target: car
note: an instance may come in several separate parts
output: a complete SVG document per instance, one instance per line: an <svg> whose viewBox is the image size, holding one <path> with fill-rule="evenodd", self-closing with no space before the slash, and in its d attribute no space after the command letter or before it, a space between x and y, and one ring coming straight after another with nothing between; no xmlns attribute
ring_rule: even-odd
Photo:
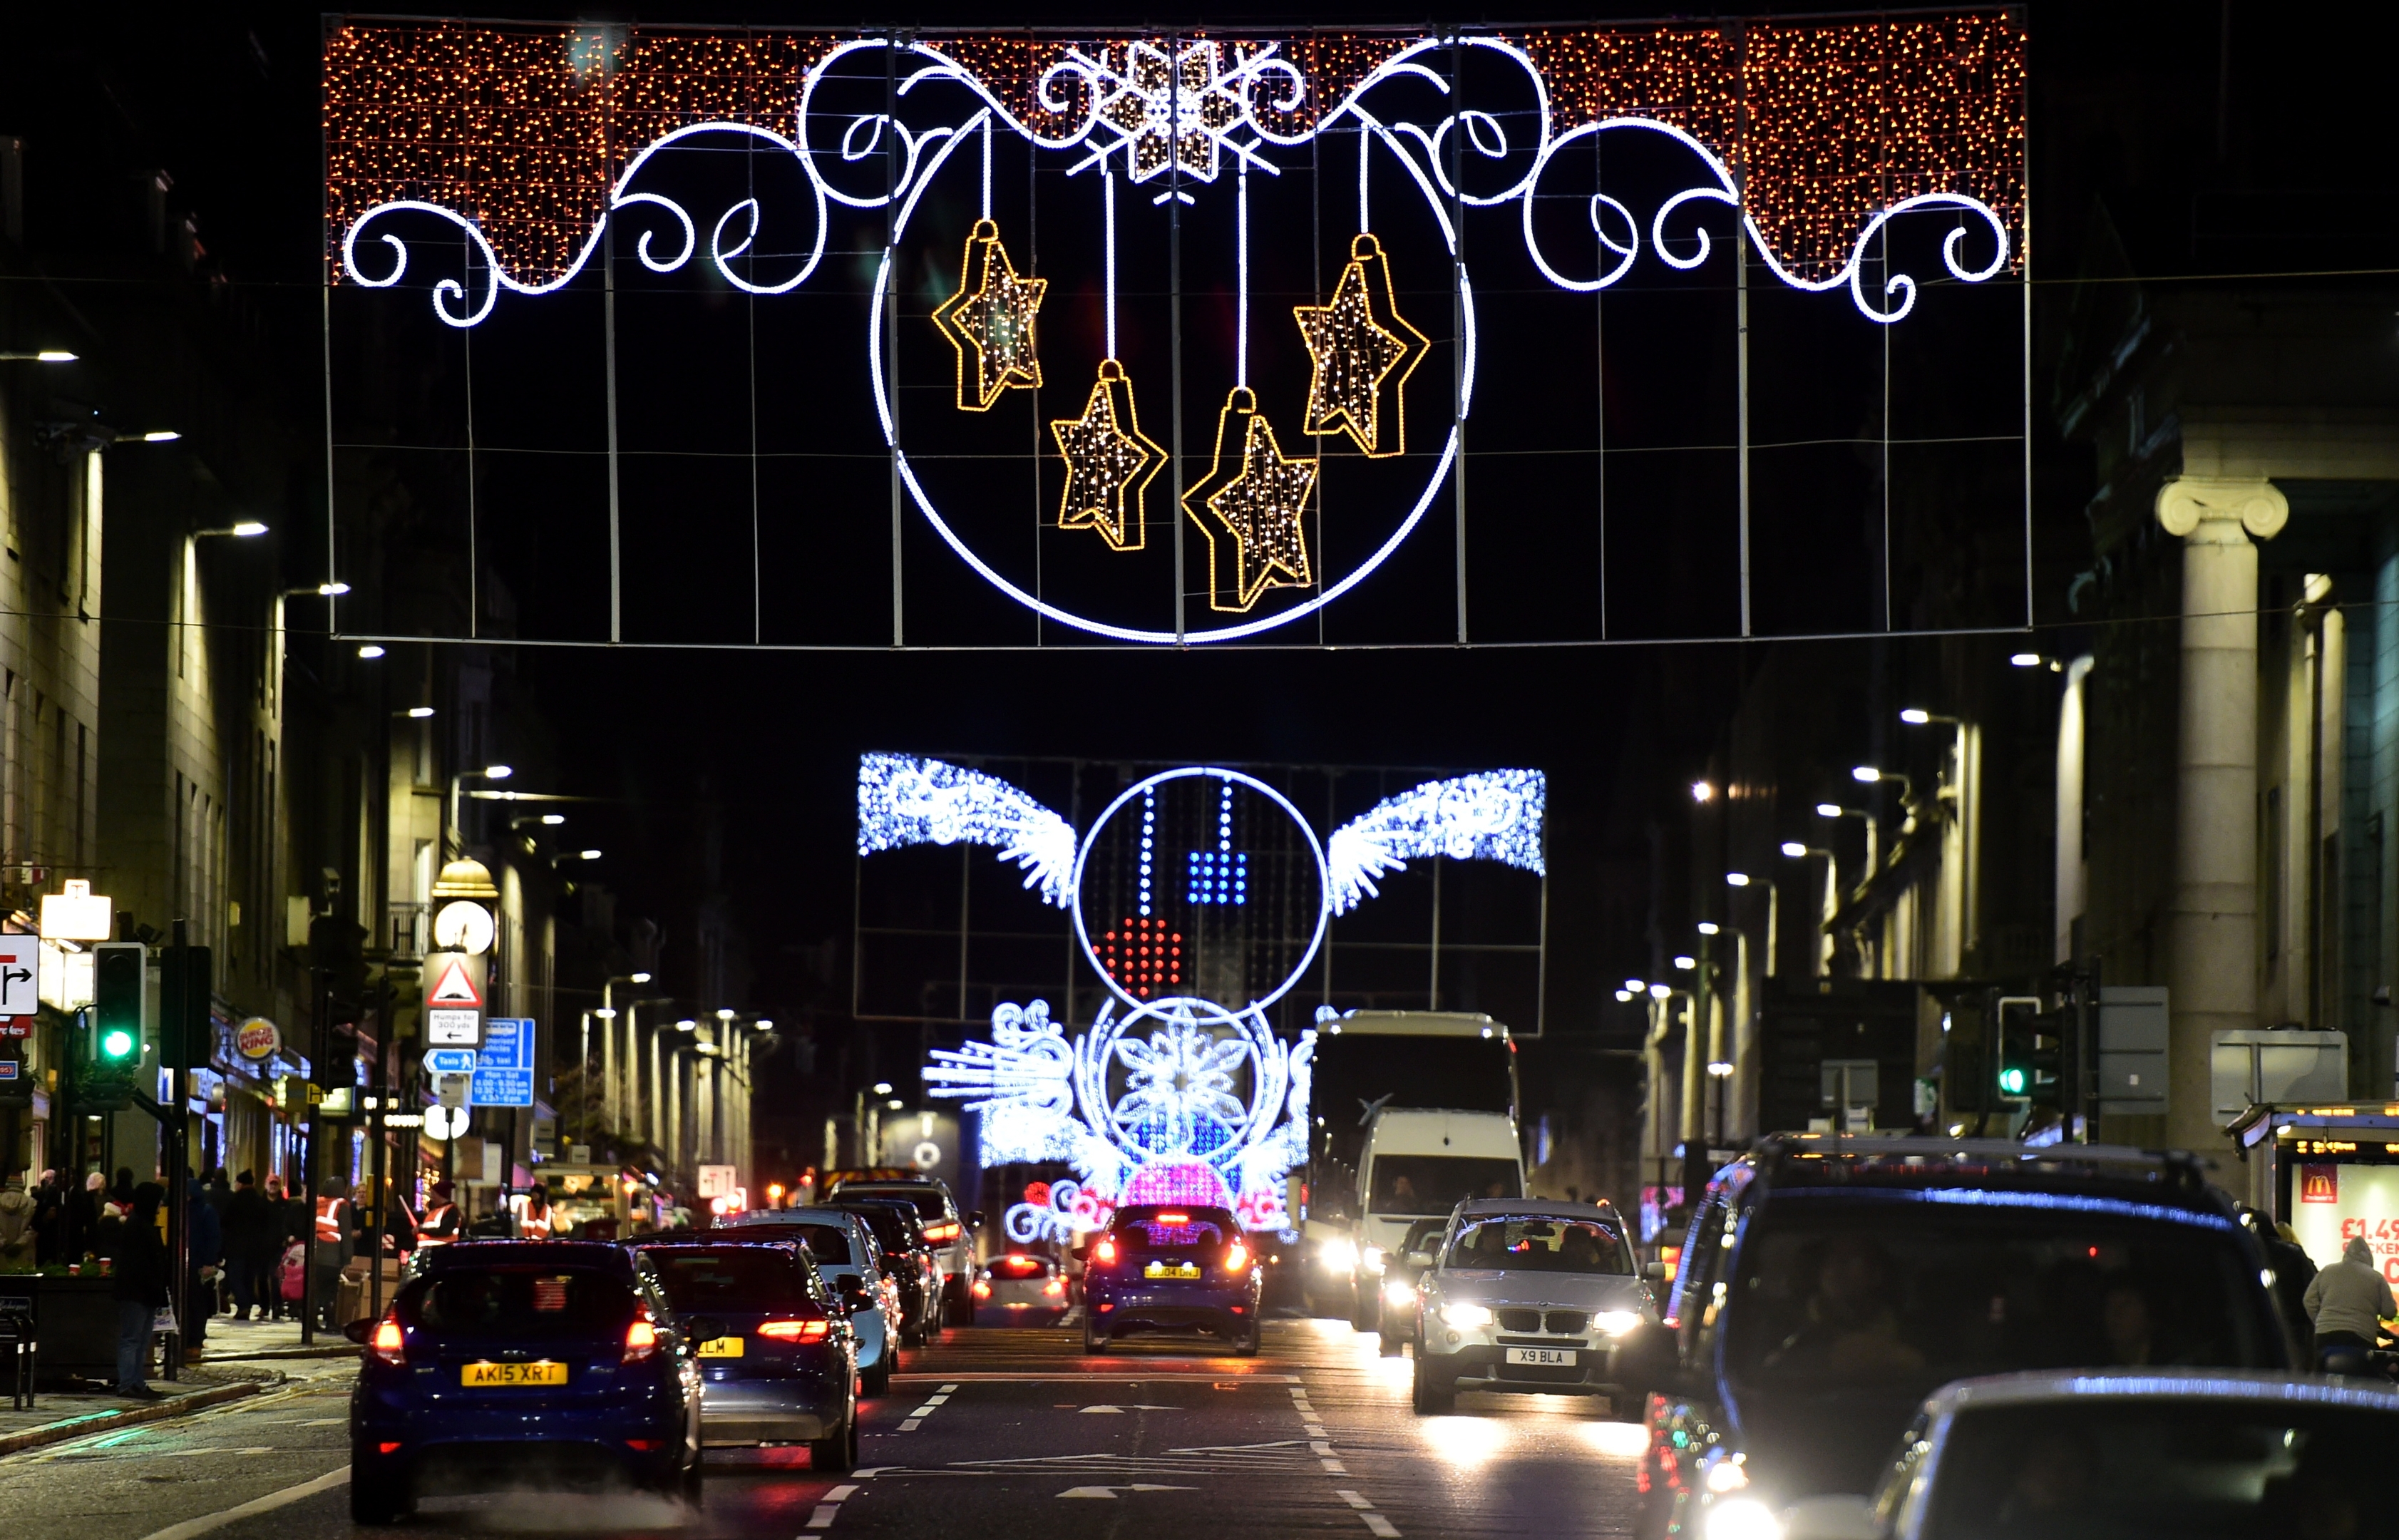
<svg viewBox="0 0 2399 1540"><path fill-rule="evenodd" d="M816 1471L847 1471L856 1466L859 1442L857 1344L847 1316L800 1242L727 1237L641 1242L635 1252L654 1274L667 1306L663 1322L691 1343L702 1377L702 1445L734 1447L806 1443Z"/></svg>
<svg viewBox="0 0 2399 1540"><path fill-rule="evenodd" d="M1781 1533L1785 1540L2048 1540L2056 1535L2102 1534L2134 1540L2249 1534L2365 1535L2392 1531L2378 1461L2399 1436L2399 1397L2387 1383L2242 1371L2144 1368L2135 1371L2030 1373L1972 1379L1945 1385L1924 1402L1871 1495L1839 1494L1803 1499L1778 1517L1733 1494L1718 1507L1749 1533ZM1728 1494L1744 1492L1738 1471L1720 1458L1710 1466Z"/></svg>
<svg viewBox="0 0 2399 1540"><path fill-rule="evenodd" d="M907 1201L915 1210L926 1240L933 1251L939 1274L939 1296L944 1308L939 1324L971 1324L973 1310L968 1286L976 1275L976 1235L985 1217L980 1210L962 1214L947 1184L935 1177L836 1176L828 1186L824 1202L840 1203L860 1199Z"/></svg>
<svg viewBox="0 0 2399 1540"><path fill-rule="evenodd" d="M997 1256L981 1269L970 1288L975 1324L1058 1324L1071 1306L1067 1279L1054 1263L1037 1255L1017 1252Z"/></svg>
<svg viewBox="0 0 2399 1540"><path fill-rule="evenodd" d="M924 1239L915 1209L904 1200L859 1199L821 1206L855 1214L867 1223L877 1238L883 1266L896 1283L901 1317L901 1341L903 1346L922 1345L940 1327L940 1298L937 1265L928 1243Z"/></svg>
<svg viewBox="0 0 2399 1540"><path fill-rule="evenodd" d="M519 1489L548 1479L583 1487L627 1481L639 1488L698 1496L701 1480L702 1395L699 1361L687 1343L661 1323L668 1308L655 1274L623 1249L602 1242L464 1240L433 1250L380 1318L353 1322L346 1332L364 1349L349 1411L351 1512L359 1523L380 1526L406 1516L422 1492Z"/></svg>
<svg viewBox="0 0 2399 1540"><path fill-rule="evenodd" d="M1232 1212L1222 1208L1145 1205L1121 1206L1086 1250L1084 1280L1084 1351L1102 1353L1112 1340L1137 1332L1203 1332L1221 1338L1236 1356L1252 1357L1259 1350L1261 1269Z"/></svg>
<svg viewBox="0 0 2399 1540"><path fill-rule="evenodd" d="M1380 1268L1380 1303L1377 1330L1379 1353L1385 1357L1400 1357L1417 1337L1417 1305L1424 1274L1429 1271L1448 1222L1445 1218L1416 1221L1408 1227Z"/></svg>
<svg viewBox="0 0 2399 1540"><path fill-rule="evenodd" d="M1615 1343L1657 1313L1619 1218L1609 1206L1549 1200L1499 1198L1461 1201L1447 1222L1435 1251L1416 1253L1426 1263L1417 1292L1412 1402L1418 1414L1447 1414L1461 1390L1609 1396L1612 1413L1623 1416L1637 1400L1612 1375Z"/></svg>
<svg viewBox="0 0 2399 1540"><path fill-rule="evenodd" d="M865 1395L885 1395L900 1356L901 1317L897 1285L884 1273L878 1242L864 1218L846 1210L814 1208L797 1210L759 1210L725 1218L719 1225L734 1238L792 1240L806 1246L811 1260L847 1314L858 1343L859 1370Z"/></svg>
<svg viewBox="0 0 2399 1540"><path fill-rule="evenodd" d="M1774 1134L1715 1175L1696 1202L1662 1318L1626 1336L1616 1355L1619 1380L1649 1393L1636 1535L1744 1533L1736 1519L1712 1528L1717 1466L1740 1466L1742 1502L1775 1511L1808 1497L1873 1491L1889 1451L1923 1398L1948 1381L1994 1373L2152 1364L2284 1372L2294 1354L2263 1277L2263 1257L2196 1157L2095 1146L1869 1135Z"/></svg>

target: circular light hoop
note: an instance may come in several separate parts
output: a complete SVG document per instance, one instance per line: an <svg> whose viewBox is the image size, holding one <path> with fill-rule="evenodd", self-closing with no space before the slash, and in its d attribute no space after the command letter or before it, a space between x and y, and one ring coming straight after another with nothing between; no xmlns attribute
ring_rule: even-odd
<svg viewBox="0 0 2399 1540"><path fill-rule="evenodd" d="M1289 992L1305 974L1321 949L1329 921L1332 891L1325 852L1311 825L1289 799L1259 779L1238 771L1211 767L1180 767L1157 774L1129 787L1108 804L1092 823L1078 848L1069 885L1076 939L1094 972L1116 997L1138 1015L1154 1014L1153 1006L1168 1003L1142 1001L1123 989L1102 963L1089 937L1082 901L1081 882L1100 832L1129 801L1170 781L1201 776L1240 785L1266 796L1281 808L1304 835L1319 871L1320 898L1316 926L1304 953L1282 982L1265 995L1240 1006L1215 1002L1201 1002L1209 1007L1238 1015L1244 1010L1261 1010Z"/></svg>
<svg viewBox="0 0 2399 1540"><path fill-rule="evenodd" d="M876 271L868 309L867 344L870 387L881 427L909 496L937 534L975 574L1011 600L1046 618L1091 634L1123 642L1179 645L1231 641L1259 635L1319 612L1370 576L1411 536L1448 479L1459 452L1460 430L1473 396L1477 335L1476 302L1445 195L1409 155L1396 155L1422 195L1456 265L1463 363L1457 415L1419 496L1387 539L1340 578L1308 599L1267 615L1233 624L1175 631L1120 626L1082 615L1029 593L987 563L947 521L917 478L899 442L893 392L884 371L884 315L893 257L916 207L966 134L934 130L944 135L919 167L915 156L930 132L913 144L890 240ZM1008 127L1041 148L1061 148L1030 132L1004 113L992 114L993 128ZM1353 105L1356 92L1341 111L1354 113L1370 132L1389 138L1389 131ZM1538 161L1521 187L1539 174ZM1177 507L1169 515L1179 521L1185 511Z"/></svg>

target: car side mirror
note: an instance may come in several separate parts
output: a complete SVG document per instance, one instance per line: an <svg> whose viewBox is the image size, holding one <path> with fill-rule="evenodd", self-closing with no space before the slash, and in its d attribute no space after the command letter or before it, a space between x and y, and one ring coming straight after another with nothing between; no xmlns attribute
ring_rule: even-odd
<svg viewBox="0 0 2399 1540"><path fill-rule="evenodd" d="M966 1224L969 1227L978 1229L983 1226L985 1220L984 1211L979 1209L969 1212L966 1218Z"/></svg>
<svg viewBox="0 0 2399 1540"><path fill-rule="evenodd" d="M1669 1277L1666 1265L1662 1261L1651 1261L1643 1265L1642 1276L1649 1281L1667 1281Z"/></svg>
<svg viewBox="0 0 2399 1540"><path fill-rule="evenodd" d="M346 1324L342 1329L344 1336L351 1343L361 1345L366 1344L376 1323L371 1318L363 1317Z"/></svg>
<svg viewBox="0 0 2399 1540"><path fill-rule="evenodd" d="M1783 1513L1782 1533L1785 1540L1880 1540L1882 1533L1867 1497L1843 1493L1813 1496L1796 1501Z"/></svg>
<svg viewBox="0 0 2399 1540"><path fill-rule="evenodd" d="M1686 1372L1681 1364L1675 1332L1660 1324L1646 1321L1620 1339L1615 1350L1611 1372L1615 1379L1634 1394L1689 1395L1700 1387L1697 1377Z"/></svg>
<svg viewBox="0 0 2399 1540"><path fill-rule="evenodd" d="M1407 1252L1403 1259L1405 1266L1420 1269L1429 1269L1434 1265L1434 1258L1430 1252L1418 1250Z"/></svg>

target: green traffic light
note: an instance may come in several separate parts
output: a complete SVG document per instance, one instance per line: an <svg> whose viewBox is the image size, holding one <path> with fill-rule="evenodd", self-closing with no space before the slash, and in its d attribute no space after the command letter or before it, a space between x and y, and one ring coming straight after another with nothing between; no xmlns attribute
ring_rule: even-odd
<svg viewBox="0 0 2399 1540"><path fill-rule="evenodd" d="M103 1056L112 1061L131 1058L139 1045L133 1034L123 1028L107 1030L102 1036L101 1046Z"/></svg>
<svg viewBox="0 0 2399 1540"><path fill-rule="evenodd" d="M2027 1074L2026 1069L2012 1066L2002 1070L1999 1078L2000 1089L2007 1094L2016 1097L2025 1094L2027 1088Z"/></svg>

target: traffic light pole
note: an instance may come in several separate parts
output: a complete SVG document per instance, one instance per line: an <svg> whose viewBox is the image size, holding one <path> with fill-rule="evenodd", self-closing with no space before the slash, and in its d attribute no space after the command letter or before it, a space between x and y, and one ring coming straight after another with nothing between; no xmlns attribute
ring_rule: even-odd
<svg viewBox="0 0 2399 1540"><path fill-rule="evenodd" d="M181 966L162 970L162 983L171 983L172 998L162 988L160 1005L161 1027L156 1038L164 1057L169 1057L169 1101L159 1109L164 1149L161 1164L167 1185L169 1299L179 1335L164 1367L164 1378L178 1380L185 1344L191 1341L187 1204L188 1198L188 1041L190 969ZM173 921L172 940L178 959L188 959L188 925L184 918Z"/></svg>

